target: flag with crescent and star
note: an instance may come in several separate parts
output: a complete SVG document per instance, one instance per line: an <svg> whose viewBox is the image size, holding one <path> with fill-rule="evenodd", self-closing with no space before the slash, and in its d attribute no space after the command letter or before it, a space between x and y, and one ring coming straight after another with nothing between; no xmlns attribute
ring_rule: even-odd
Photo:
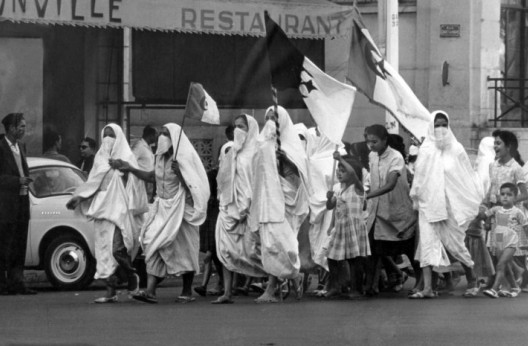
<svg viewBox="0 0 528 346"><path fill-rule="evenodd" d="M185 117L189 117L211 124L220 124L220 114L216 103L209 94L208 94L200 83L191 82L185 111Z"/></svg>
<svg viewBox="0 0 528 346"><path fill-rule="evenodd" d="M398 72L383 58L381 53L375 44L369 32L365 26L358 10L354 8L353 24L351 38L351 42L347 76L347 80L353 85L373 103L385 108L398 120L403 127L419 140L426 136L428 125L432 119L430 113L422 104L412 90Z"/></svg>
<svg viewBox="0 0 528 346"><path fill-rule="evenodd" d="M298 89L305 103L320 131L335 144L340 144L349 119L351 114L356 92L354 87L340 82L325 73L299 51L288 38L282 29L269 16L265 11L266 37L272 82L272 86L278 90L293 88Z"/></svg>

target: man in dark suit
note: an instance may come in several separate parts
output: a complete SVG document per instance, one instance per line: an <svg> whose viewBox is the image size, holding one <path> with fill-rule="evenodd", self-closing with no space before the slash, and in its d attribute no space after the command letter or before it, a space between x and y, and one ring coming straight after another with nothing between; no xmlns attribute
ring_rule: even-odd
<svg viewBox="0 0 528 346"><path fill-rule="evenodd" d="M36 294L36 292L26 287L24 281L24 269L28 232L28 226L30 214L29 205L28 186L31 180L26 159L25 146L18 141L25 135L26 123L22 113L11 113L3 118L2 123L5 129L5 135L0 141L0 294Z"/></svg>

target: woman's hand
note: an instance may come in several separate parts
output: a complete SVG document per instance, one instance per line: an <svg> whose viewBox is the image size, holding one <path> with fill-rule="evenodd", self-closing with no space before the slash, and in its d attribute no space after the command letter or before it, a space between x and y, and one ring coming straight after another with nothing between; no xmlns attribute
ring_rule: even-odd
<svg viewBox="0 0 528 346"><path fill-rule="evenodd" d="M82 200L82 198L78 196L74 196L76 197L73 197L68 201L66 205L67 209L72 210L76 209L76 208L80 203Z"/></svg>
<svg viewBox="0 0 528 346"><path fill-rule="evenodd" d="M334 195L334 191L327 191L327 192L326 196L328 200L331 200L332 199Z"/></svg>
<svg viewBox="0 0 528 346"><path fill-rule="evenodd" d="M125 172L129 172L131 169L131 167L129 163L120 159L109 159L109 163L112 168L115 169Z"/></svg>
<svg viewBox="0 0 528 346"><path fill-rule="evenodd" d="M340 152L336 150L333 154L333 158L338 161L342 160L340 159L342 158L340 153L338 153Z"/></svg>
<svg viewBox="0 0 528 346"><path fill-rule="evenodd" d="M181 172L178 161L177 160L173 160L171 165L171 169L178 175L182 173Z"/></svg>

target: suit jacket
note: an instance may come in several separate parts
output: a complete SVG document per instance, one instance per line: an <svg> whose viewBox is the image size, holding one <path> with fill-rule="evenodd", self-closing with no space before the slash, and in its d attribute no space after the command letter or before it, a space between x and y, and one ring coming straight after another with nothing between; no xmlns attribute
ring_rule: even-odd
<svg viewBox="0 0 528 346"><path fill-rule="evenodd" d="M15 159L14 155L5 137L0 139L0 223L12 221L21 205L19 203L29 203L29 199L23 202L19 197L20 185L19 181L20 175ZM26 157L25 145L19 142L18 144L20 149L23 169L26 176L29 176L29 172Z"/></svg>

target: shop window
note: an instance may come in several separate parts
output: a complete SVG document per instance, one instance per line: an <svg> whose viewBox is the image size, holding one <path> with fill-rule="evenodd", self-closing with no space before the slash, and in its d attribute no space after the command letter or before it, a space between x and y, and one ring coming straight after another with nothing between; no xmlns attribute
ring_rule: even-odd
<svg viewBox="0 0 528 346"><path fill-rule="evenodd" d="M133 36L133 93L137 102L154 103L185 104L190 82L200 82L221 108L263 108L269 106L272 102L270 87L271 81L265 43L265 39L256 37L187 34L134 31ZM324 70L324 40L295 39L291 40L299 50ZM306 108L297 89L279 93L279 103L289 108Z"/></svg>

